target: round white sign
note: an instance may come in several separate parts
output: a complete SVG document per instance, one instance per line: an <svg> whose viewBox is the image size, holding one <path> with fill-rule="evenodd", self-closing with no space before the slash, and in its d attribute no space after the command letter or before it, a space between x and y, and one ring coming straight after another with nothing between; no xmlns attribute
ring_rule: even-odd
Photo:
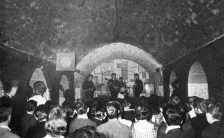
<svg viewBox="0 0 224 138"><path fill-rule="evenodd" d="M60 65L65 68L67 68L71 66L72 62L73 61L69 58L71 57L64 56L66 57L62 57L60 60Z"/></svg>

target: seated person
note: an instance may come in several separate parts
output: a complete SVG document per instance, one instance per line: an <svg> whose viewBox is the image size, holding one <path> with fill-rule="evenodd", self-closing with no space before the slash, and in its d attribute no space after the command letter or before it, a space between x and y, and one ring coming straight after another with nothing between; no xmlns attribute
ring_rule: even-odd
<svg viewBox="0 0 224 138"><path fill-rule="evenodd" d="M201 135L201 138L223 138L224 136L224 122L221 121L223 114L223 112L221 110L221 104L210 101L209 101L206 112L206 118L208 122L211 125L209 126L205 129L203 131Z"/></svg>
<svg viewBox="0 0 224 138"><path fill-rule="evenodd" d="M84 104L80 102L77 102L76 105L75 110L77 114L77 118L75 118L75 119L71 121L69 128L69 133L71 133L80 128L87 126L92 126L96 127L97 125L96 123L89 119L87 115L89 110L89 108Z"/></svg>
<svg viewBox="0 0 224 138"><path fill-rule="evenodd" d="M106 111L108 119L108 122L104 123L97 127L97 131L100 133L101 133L107 138L130 138L131 136L131 129L127 126L119 122L118 118L120 111L120 107L121 107L119 103L115 101L111 101L107 103L106 107Z"/></svg>
<svg viewBox="0 0 224 138"><path fill-rule="evenodd" d="M28 129L33 126L37 124L38 123L37 120L34 115L34 111L37 105L36 101L31 100L27 102L27 108L26 106L27 113L23 115L21 122L21 128L22 134L21 132L23 138L24 136L25 138L25 134L26 134Z"/></svg>
<svg viewBox="0 0 224 138"><path fill-rule="evenodd" d="M19 136L15 135L17 134L12 133L10 127L9 129L9 125L11 118L12 109L9 107L5 107L5 105L0 105L0 137L3 138L19 138Z"/></svg>
<svg viewBox="0 0 224 138"><path fill-rule="evenodd" d="M195 136L191 134L193 133L187 133L181 129L181 125L184 119L183 118L185 117L183 117L181 109L176 105L169 104L165 106L163 110L163 114L165 121L167 125L167 127L165 133L167 134L160 135L159 138L192 138Z"/></svg>
<svg viewBox="0 0 224 138"><path fill-rule="evenodd" d="M155 124L154 124L150 122L147 121L150 120L151 120L152 116L152 110L151 110L144 105L140 105L140 107L139 105L136 111L136 117L137 121L133 124L132 131L132 137L135 138L143 137L148 138L157 138L157 129L155 129Z"/></svg>

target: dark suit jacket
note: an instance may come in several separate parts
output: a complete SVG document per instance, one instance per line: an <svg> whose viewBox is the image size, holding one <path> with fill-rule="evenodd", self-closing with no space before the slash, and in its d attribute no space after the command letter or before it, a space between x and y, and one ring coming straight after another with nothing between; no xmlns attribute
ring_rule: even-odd
<svg viewBox="0 0 224 138"><path fill-rule="evenodd" d="M25 137L26 134L28 129L32 127L33 126L34 126L38 123L35 117L33 116L35 115L29 114L26 113L23 117L21 121L21 129L22 133L21 131L23 137Z"/></svg>
<svg viewBox="0 0 224 138"><path fill-rule="evenodd" d="M202 131L207 127L209 126L209 122L208 124L205 113L201 114L200 114L195 117L191 119L191 124L193 129L195 133L195 138L200 138L201 136Z"/></svg>
<svg viewBox="0 0 224 138"><path fill-rule="evenodd" d="M202 138L224 138L224 132L223 134L224 128L223 130L224 126L224 122L218 121L216 122L215 122L208 127L202 132L201 137Z"/></svg>
<svg viewBox="0 0 224 138"><path fill-rule="evenodd" d="M26 138L42 138L46 136L46 131L44 126L46 122L44 121L42 122L41 122L34 126L28 129L27 133L25 137Z"/></svg>
<svg viewBox="0 0 224 138"><path fill-rule="evenodd" d="M21 138L7 129L5 128L0 128L0 137L3 138Z"/></svg>
<svg viewBox="0 0 224 138"><path fill-rule="evenodd" d="M128 120L132 121L133 123L135 120L135 111L133 110L127 110L129 111L124 111L122 115L122 118Z"/></svg>
<svg viewBox="0 0 224 138"><path fill-rule="evenodd" d="M183 129L177 128L179 129L174 129L167 132L169 133L165 134L162 135L158 137L160 138L194 138L194 134L193 136L192 133L187 133L182 130Z"/></svg>

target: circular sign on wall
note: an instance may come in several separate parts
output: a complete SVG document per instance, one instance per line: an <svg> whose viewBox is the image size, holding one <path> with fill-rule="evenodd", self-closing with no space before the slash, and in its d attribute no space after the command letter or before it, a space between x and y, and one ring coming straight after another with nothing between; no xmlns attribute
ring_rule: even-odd
<svg viewBox="0 0 224 138"><path fill-rule="evenodd" d="M57 58L56 63L57 67L56 65L56 70L61 71L74 71L75 69L75 54L73 53L57 53Z"/></svg>
<svg viewBox="0 0 224 138"><path fill-rule="evenodd" d="M71 66L72 62L71 58L67 56L65 56L61 58L60 61L60 65L65 68L67 68Z"/></svg>

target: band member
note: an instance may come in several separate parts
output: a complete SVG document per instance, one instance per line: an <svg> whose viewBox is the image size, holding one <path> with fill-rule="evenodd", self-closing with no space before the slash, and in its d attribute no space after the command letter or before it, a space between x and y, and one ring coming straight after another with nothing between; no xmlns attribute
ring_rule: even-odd
<svg viewBox="0 0 224 138"><path fill-rule="evenodd" d="M93 75L91 74L89 74L83 84L82 87L84 91L86 99L88 100L92 100L93 98L94 92L96 89L92 81L93 77Z"/></svg>
<svg viewBox="0 0 224 138"><path fill-rule="evenodd" d="M119 80L120 84L120 88L124 87L126 90L126 83L124 81L123 77L120 77Z"/></svg>
<svg viewBox="0 0 224 138"><path fill-rule="evenodd" d="M139 79L139 75L140 74L136 73L134 75L135 82L133 87L133 91L135 96L135 98L140 98L140 94L142 93L143 89L143 82Z"/></svg>
<svg viewBox="0 0 224 138"><path fill-rule="evenodd" d="M112 73L111 78L108 83L108 87L110 91L111 95L112 100L113 99L116 99L118 94L120 90L120 83L116 78L116 74L114 73Z"/></svg>

